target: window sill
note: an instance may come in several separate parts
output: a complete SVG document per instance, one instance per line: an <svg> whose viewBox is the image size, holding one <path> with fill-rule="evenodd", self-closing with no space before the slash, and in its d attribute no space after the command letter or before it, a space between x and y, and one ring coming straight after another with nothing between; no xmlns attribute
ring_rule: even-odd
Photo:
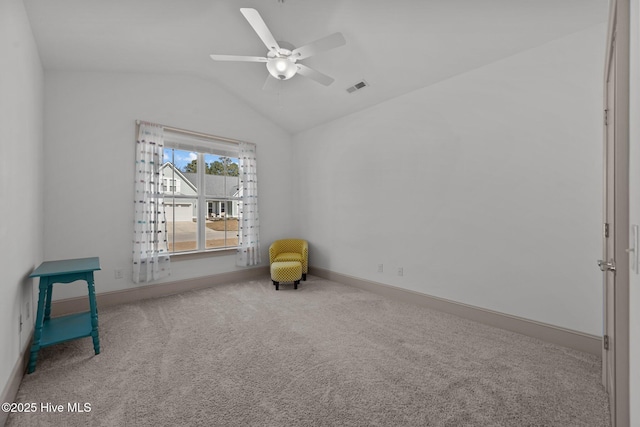
<svg viewBox="0 0 640 427"><path fill-rule="evenodd" d="M225 256L235 254L238 248L234 247L233 248L213 249L202 251L195 251L172 253L170 255L171 259L182 260L186 260L206 258L218 256Z"/></svg>

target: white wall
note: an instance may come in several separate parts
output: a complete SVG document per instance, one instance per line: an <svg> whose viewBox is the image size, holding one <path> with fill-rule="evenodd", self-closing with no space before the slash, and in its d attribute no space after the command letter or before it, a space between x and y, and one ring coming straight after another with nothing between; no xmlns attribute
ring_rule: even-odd
<svg viewBox="0 0 640 427"><path fill-rule="evenodd" d="M135 152L135 120L139 119L176 127L257 143L258 161L261 233L263 264L268 262L268 243L286 233L292 220L290 207L292 191L289 168L292 156L290 135L260 115L216 84L197 77L186 76L114 73L47 71L45 78L45 246L45 259L59 259L94 256L100 257L102 270L96 274L96 289L98 293L136 287L132 281L133 183ZM171 276L163 281L173 281L210 275L236 270L234 254L186 260L174 256ZM86 295L86 290L82 283L55 288L54 299ZM124 279L114 280L114 269L125 269Z"/></svg>
<svg viewBox="0 0 640 427"><path fill-rule="evenodd" d="M602 77L606 24L602 24L334 121L294 136L294 160L298 167L295 191L297 232L310 241L310 265L337 272L596 335L601 335L601 274L596 267L601 245L601 123ZM404 277L397 277L397 267L404 267ZM384 273L377 273L378 263L384 264Z"/></svg>
<svg viewBox="0 0 640 427"><path fill-rule="evenodd" d="M630 223L640 225L640 119L640 68L640 0L631 0L630 5L631 18L630 27L630 119ZM630 272L630 412L631 426L640 426L640 275Z"/></svg>
<svg viewBox="0 0 640 427"><path fill-rule="evenodd" d="M0 0L0 243L0 271L2 275L0 282L0 393L5 388L10 375L19 358L33 325L33 306L30 307L30 318L26 319L26 304L32 304L33 292L33 281L27 277L42 260L43 222L41 201L43 176L42 171L43 71L27 17L21 0ZM22 334L19 334L19 317L22 311L24 324Z"/></svg>

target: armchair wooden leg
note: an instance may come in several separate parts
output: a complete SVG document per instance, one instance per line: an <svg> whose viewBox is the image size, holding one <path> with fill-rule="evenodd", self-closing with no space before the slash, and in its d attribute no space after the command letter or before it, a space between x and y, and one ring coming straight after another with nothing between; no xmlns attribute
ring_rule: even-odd
<svg viewBox="0 0 640 427"><path fill-rule="evenodd" d="M280 290L279 289L279 282L274 281L274 284L276 288L276 291Z"/></svg>
<svg viewBox="0 0 640 427"><path fill-rule="evenodd" d="M298 285L300 282L300 280L296 280L298 281L294 281L294 289L298 289Z"/></svg>
<svg viewBox="0 0 640 427"><path fill-rule="evenodd" d="M302 280L305 281L307 280L306 277L307 276L306 273L303 273L302 276Z"/></svg>

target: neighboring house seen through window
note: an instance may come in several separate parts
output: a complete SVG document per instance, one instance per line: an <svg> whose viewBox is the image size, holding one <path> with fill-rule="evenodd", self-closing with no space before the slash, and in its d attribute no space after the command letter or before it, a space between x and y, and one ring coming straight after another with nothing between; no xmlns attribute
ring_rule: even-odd
<svg viewBox="0 0 640 427"><path fill-rule="evenodd" d="M202 251L217 249L234 248L238 246L239 163L237 151L232 148L211 142L198 140L185 140L184 136L173 136L169 132L165 136L164 158L161 172L163 177L165 214L167 227L168 247L171 253Z"/></svg>

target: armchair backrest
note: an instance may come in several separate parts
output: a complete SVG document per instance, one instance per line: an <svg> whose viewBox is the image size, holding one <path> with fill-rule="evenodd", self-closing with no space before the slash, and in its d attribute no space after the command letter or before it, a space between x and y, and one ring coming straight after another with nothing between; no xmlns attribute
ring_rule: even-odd
<svg viewBox="0 0 640 427"><path fill-rule="evenodd" d="M308 270L308 241L301 239L280 239L282 240L277 240L272 243L269 249L269 262L272 263L277 255L281 253L298 253L302 254L302 270L305 274Z"/></svg>

